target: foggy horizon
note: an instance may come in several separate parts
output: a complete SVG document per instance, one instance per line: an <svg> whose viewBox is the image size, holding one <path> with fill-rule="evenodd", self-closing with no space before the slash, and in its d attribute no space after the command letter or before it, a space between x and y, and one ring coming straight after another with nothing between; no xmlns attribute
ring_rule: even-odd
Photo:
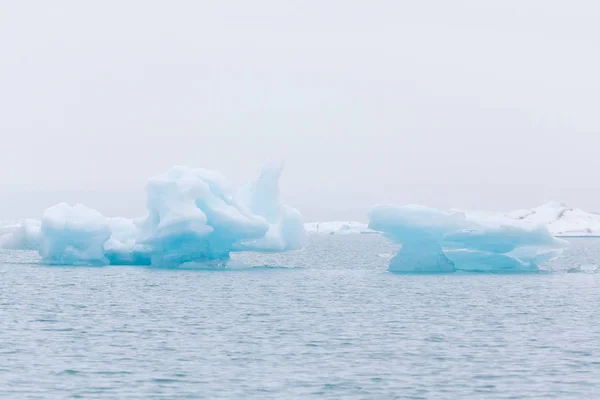
<svg viewBox="0 0 600 400"><path fill-rule="evenodd" d="M498 211L534 207L553 199L591 212L600 210L600 183L597 178L600 123L598 116L600 58L598 54L600 5L587 1L509 1L485 3L465 0L447 3L440 0L416 3L384 1L373 4L335 1L317 5L294 1L225 2L217 4L108 1L94 4L69 1L46 3L5 2L0 17L0 43L4 51L0 72L1 133L5 143L0 161L0 219L40 218L45 208L61 201L83 203L108 215L143 216L145 206L143 189L147 179L179 164L219 171L235 186L253 179L270 158L286 162L280 185L285 202L301 211L305 221L345 219L364 220L370 207L380 203L416 203L441 208L484 209Z"/></svg>
<svg viewBox="0 0 600 400"><path fill-rule="evenodd" d="M319 203L318 198L309 203L305 203L303 208L294 204L293 190L284 191L281 196L286 203L292 205L302 213L304 222L311 222L341 220L368 222L368 213L372 207L378 204L421 204L446 210L457 209L503 212L537 207L551 201L565 202L570 207L580 208L576 204L557 197L558 193L542 187L512 187L513 190L521 190L530 194L532 199L539 198L537 202L533 201L526 204L518 199L511 199L509 194L505 193L506 186L479 186L480 189L497 196L499 206L484 208L477 206L478 197L460 204L450 188L440 185L436 187L411 185L405 187L404 195L385 199L371 203L366 195L356 199L347 206L345 202L335 209ZM37 191L5 192L0 200L2 207L0 211L0 220L17 220L25 218L40 219L45 209L60 202L72 204L80 203L97 210L109 217L120 216L130 218L142 217L146 215L146 198L144 184L132 188L108 191L96 191L60 190L51 192ZM583 209L591 213L598 213L600 209L587 209ZM578 192L578 196L585 196L585 193Z"/></svg>

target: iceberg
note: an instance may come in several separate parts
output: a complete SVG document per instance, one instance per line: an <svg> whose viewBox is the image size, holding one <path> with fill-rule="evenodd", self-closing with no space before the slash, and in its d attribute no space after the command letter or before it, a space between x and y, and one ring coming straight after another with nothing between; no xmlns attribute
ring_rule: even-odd
<svg viewBox="0 0 600 400"><path fill-rule="evenodd" d="M111 235L111 229L105 217L97 211L79 204L72 206L65 203L61 203L47 209L42 218L39 251L43 263L65 265L101 265L108 264L108 260L105 256L104 245Z"/></svg>
<svg viewBox="0 0 600 400"><path fill-rule="evenodd" d="M380 231L388 238L402 245L397 255L390 261L389 269L393 272L408 273L441 273L459 271L482 272L531 272L539 270L539 265L555 257L568 245L566 241L553 237L545 225L516 220L500 215L488 213L484 214L455 212L446 212L418 205L397 206L393 205L381 205L373 208L370 214L369 228Z"/></svg>
<svg viewBox="0 0 600 400"><path fill-rule="evenodd" d="M398 206L390 205L381 205L375 207L370 214L369 228L381 232L392 241L403 244L398 254L391 259L389 267L391 272L412 273L435 273L454 272L456 268L454 262L449 259L443 251L441 243L446 234L455 230L467 227L464 214L456 213L449 213L417 205Z"/></svg>
<svg viewBox="0 0 600 400"><path fill-rule="evenodd" d="M302 248L306 242L306 234L300 213L282 202L279 193L279 181L282 165L266 167L256 181L235 192L229 186L225 178L219 173L203 169L177 166L164 173L149 180L147 186L147 216L139 219L111 218L80 204L73 206L64 203L48 208L40 221L26 220L14 231L0 237L0 246L7 248L35 249L39 251L43 263L67 265L147 265L170 267L229 259L231 251L263 251L278 252Z"/></svg>
<svg viewBox="0 0 600 400"><path fill-rule="evenodd" d="M140 231L137 243L147 246L150 252L152 265L173 266L191 262L201 262L219 259L227 259L234 246L238 241L263 238L267 234L269 226L265 219L250 212L248 208L234 198L223 176L213 171L184 167L174 167L170 171L149 180L147 187L147 200L148 216L140 225Z"/></svg>
<svg viewBox="0 0 600 400"><path fill-rule="evenodd" d="M39 249L41 229L41 221L32 219L25 219L19 223L7 225L3 228L10 231L0 237L0 248L12 250L37 250Z"/></svg>
<svg viewBox="0 0 600 400"><path fill-rule="evenodd" d="M264 167L260 176L253 182L241 188L236 195L236 199L248 208L250 212L263 218L268 224L268 231L260 238L242 241L236 248L237 250L252 251L266 251L277 252L302 249L307 243L307 234L299 211L284 204L280 198L279 182L283 167L283 163L270 163Z"/></svg>

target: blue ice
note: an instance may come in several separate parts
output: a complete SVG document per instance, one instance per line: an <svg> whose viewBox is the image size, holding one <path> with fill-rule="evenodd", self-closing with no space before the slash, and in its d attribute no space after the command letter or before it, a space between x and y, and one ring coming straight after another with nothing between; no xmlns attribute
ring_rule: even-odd
<svg viewBox="0 0 600 400"><path fill-rule="evenodd" d="M306 243L306 234L300 213L282 202L279 193L279 182L282 166L278 164L268 164L258 179L235 192L221 174L209 170L179 166L149 180L147 186L147 216L133 220L125 218L108 218L96 211L80 204L72 205L61 203L46 210L40 222L23 222L20 229L3 238L0 243L12 248L34 248L39 251L43 263L67 265L147 265L171 267L192 263L196 264L228 259L231 251L266 251L277 252L302 248Z"/></svg>
<svg viewBox="0 0 600 400"><path fill-rule="evenodd" d="M373 208L370 214L369 228L382 232L385 236L402 245L397 255L390 260L389 271L401 273L447 273L459 271L501 273L534 272L539 270L539 265L557 256L567 245L566 241L553 237L546 227L527 223L494 215L467 218L463 212L446 212L422 206L414 205L399 206L393 205L380 205Z"/></svg>

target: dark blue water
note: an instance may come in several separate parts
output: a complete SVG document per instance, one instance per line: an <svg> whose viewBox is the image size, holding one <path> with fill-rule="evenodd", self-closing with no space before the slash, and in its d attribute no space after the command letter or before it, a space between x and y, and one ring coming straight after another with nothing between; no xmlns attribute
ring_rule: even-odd
<svg viewBox="0 0 600 400"><path fill-rule="evenodd" d="M395 247L374 236L314 237L309 247L301 252L270 256L243 254L235 258L248 264L271 267L228 271L164 270L128 267L84 268L42 267L34 264L34 254L4 251L0 259L0 398L33 399L64 398L141 399L214 398L233 399L405 399L596 399L600 392L600 273L568 273L564 270L593 272L600 263L600 239L576 240L571 250L550 266L554 273L525 275L497 275L398 276L386 272L386 262Z"/></svg>

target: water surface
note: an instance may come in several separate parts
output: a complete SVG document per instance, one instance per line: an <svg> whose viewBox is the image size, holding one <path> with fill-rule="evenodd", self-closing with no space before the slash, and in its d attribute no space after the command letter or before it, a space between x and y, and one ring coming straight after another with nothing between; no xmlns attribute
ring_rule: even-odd
<svg viewBox="0 0 600 400"><path fill-rule="evenodd" d="M310 246L303 251L280 255L240 254L235 260L264 268L229 271L164 270L132 267L76 268L36 266L34 254L21 252L0 252L0 398L110 398L313 399L453 399L507 399L596 398L600 390L600 275L591 273L600 263L600 239L576 239L568 253L548 266L556 272L546 274L406 276L387 273L386 264L396 247L375 236L313 237Z"/></svg>

